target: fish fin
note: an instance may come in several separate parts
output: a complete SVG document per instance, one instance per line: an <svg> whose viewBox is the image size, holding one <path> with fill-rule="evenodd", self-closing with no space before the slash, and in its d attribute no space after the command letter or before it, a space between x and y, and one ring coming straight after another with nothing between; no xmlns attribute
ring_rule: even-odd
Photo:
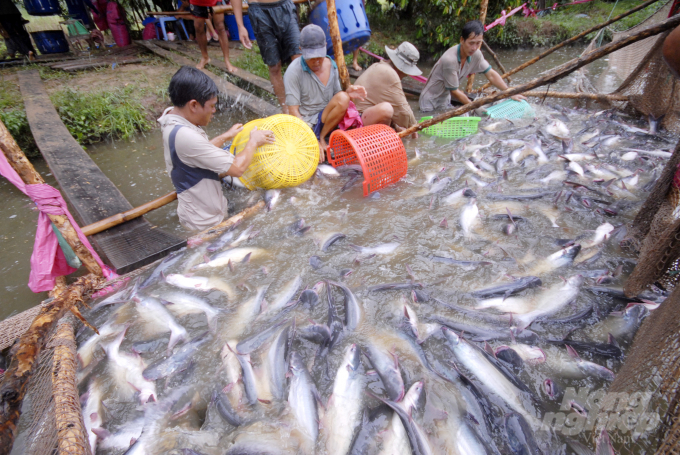
<svg viewBox="0 0 680 455"><path fill-rule="evenodd" d="M466 412L465 417L468 420L477 425L480 425L480 422L476 419L474 415L473 416L470 412Z"/></svg>
<svg viewBox="0 0 680 455"><path fill-rule="evenodd" d="M580 358L580 357L573 347L567 344L565 346L570 357L571 357L576 360L579 360Z"/></svg>
<svg viewBox="0 0 680 455"><path fill-rule="evenodd" d="M363 248L363 247L352 244L349 244L350 248L351 248L358 252L362 252Z"/></svg>
<svg viewBox="0 0 680 455"><path fill-rule="evenodd" d="M105 439L111 435L111 433L107 430L103 428L99 427L95 428L91 428L90 431L96 435L99 439Z"/></svg>
<svg viewBox="0 0 680 455"><path fill-rule="evenodd" d="M620 347L617 341L614 336L610 333L608 333L608 344L609 344L618 348Z"/></svg>
<svg viewBox="0 0 680 455"><path fill-rule="evenodd" d="M493 349L487 341L485 341L484 344L484 350L490 355L495 358L496 357L495 353Z"/></svg>
<svg viewBox="0 0 680 455"><path fill-rule="evenodd" d="M612 446L610 438L605 427L602 431L596 442L596 446L595 455L615 455L615 452Z"/></svg>
<svg viewBox="0 0 680 455"><path fill-rule="evenodd" d="M257 398L259 399L257 401L261 402L259 403L267 404L267 405L271 404L271 400L266 400Z"/></svg>
<svg viewBox="0 0 680 455"><path fill-rule="evenodd" d="M376 370L372 369L370 369L366 371L365 374L370 376L377 375L377 374Z"/></svg>

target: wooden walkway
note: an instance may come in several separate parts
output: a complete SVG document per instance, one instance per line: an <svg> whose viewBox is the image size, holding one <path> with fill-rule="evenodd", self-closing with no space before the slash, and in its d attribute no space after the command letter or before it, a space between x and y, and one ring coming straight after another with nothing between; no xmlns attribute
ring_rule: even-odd
<svg viewBox="0 0 680 455"><path fill-rule="evenodd" d="M53 69L58 69L69 72L105 67L109 67L115 64L119 65L135 63L142 63L148 59L140 58L140 54L141 50L136 46L129 46L121 48L113 48L81 55L74 59L64 60L45 64Z"/></svg>
<svg viewBox="0 0 680 455"><path fill-rule="evenodd" d="M178 41L158 41L154 40L153 43L165 49L177 52L191 59L197 64L201 57L199 48L192 42ZM245 82L261 89L273 95L274 95L273 86L270 81L259 76L255 75L240 68L236 71L228 73L238 78ZM226 65L222 59L214 59L208 64L216 67L227 73Z"/></svg>
<svg viewBox="0 0 680 455"><path fill-rule="evenodd" d="M259 117L262 118L281 113L280 109L231 83L208 70L201 70L215 82L222 93L234 104L240 103ZM175 52L164 49L156 45L150 40L146 41L136 41L135 43L162 57L180 65L195 66L196 62Z"/></svg>
<svg viewBox="0 0 680 455"><path fill-rule="evenodd" d="M71 135L61 120L45 90L37 70L18 72L21 91L29 124L37 145L61 188L61 192L74 211L74 216L81 225L87 225L108 217L133 208L118 189L103 173ZM169 253L186 245L186 240L164 232L140 217L117 226L89 238L105 262L120 274L126 273L163 257Z"/></svg>

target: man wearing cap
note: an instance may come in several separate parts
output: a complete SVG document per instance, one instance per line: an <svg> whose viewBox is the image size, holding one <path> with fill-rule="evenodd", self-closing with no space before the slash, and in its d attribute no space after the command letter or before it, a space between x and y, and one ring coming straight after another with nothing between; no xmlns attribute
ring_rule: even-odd
<svg viewBox="0 0 680 455"><path fill-rule="evenodd" d="M248 14L260 51L263 62L268 66L270 80L275 94L282 107L283 114L289 114L289 110L286 104L286 94L282 72L282 63L293 61L299 57L300 39L300 31L297 19L297 9L291 0L249 0L248 5ZM240 42L246 49L252 49L252 44L248 32L244 24L241 0L231 2L235 19L237 23Z"/></svg>
<svg viewBox="0 0 680 455"><path fill-rule="evenodd" d="M365 99L367 95L365 88L358 85L350 85L346 91L342 91L338 70L334 61L326 55L326 40L324 32L319 26L311 24L303 28L300 35L301 58L294 60L289 66L284 76L286 99L290 114L301 118L313 129L320 146L320 162L325 161L326 138L339 124L346 129L359 126L381 123L390 124L393 112L392 108L387 102L368 108L361 115L354 109L351 100Z"/></svg>
<svg viewBox="0 0 680 455"><path fill-rule="evenodd" d="M419 101L421 111L426 112L451 106L452 102L463 105L472 102L460 88L464 79L471 74L483 73L492 85L501 90L506 90L508 87L501 77L484 58L480 50L483 40L484 28L480 21L475 20L465 24L461 34L460 44L453 47L445 52L432 69L425 87L421 93ZM512 99L519 100L526 99L522 95L514 95Z"/></svg>
<svg viewBox="0 0 680 455"><path fill-rule="evenodd" d="M416 125L417 121L403 91L401 80L407 75L416 76L422 74L417 65L419 58L419 51L410 42L403 42L394 50L384 46L389 59L372 65L357 79L356 84L365 87L368 96L363 100L358 100L356 104L359 112L364 112L372 107L387 102L391 107L393 112L390 123L398 130Z"/></svg>

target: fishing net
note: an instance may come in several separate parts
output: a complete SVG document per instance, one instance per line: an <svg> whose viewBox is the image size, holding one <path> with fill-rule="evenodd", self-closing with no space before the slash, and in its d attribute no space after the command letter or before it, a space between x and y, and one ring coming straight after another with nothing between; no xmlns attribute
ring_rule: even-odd
<svg viewBox="0 0 680 455"><path fill-rule="evenodd" d="M615 107L622 109L630 107L645 115L650 115L656 118L662 117L661 126L674 133L680 133L680 82L672 76L662 57L662 44L668 33L663 33L634 43L610 54L606 69L592 82L587 76L591 63L576 73L575 88L577 92L590 93L624 95L628 97L627 102L613 101L609 103ZM668 1L660 9L636 26L622 32L613 32L612 41L617 41L642 29L667 19L671 10L672 1ZM596 49L601 39L598 34L591 42L582 55Z"/></svg>
<svg viewBox="0 0 680 455"><path fill-rule="evenodd" d="M55 453L86 455L91 454L83 423L75 378L77 366L73 317L67 316L59 321L41 353L28 386L28 390L22 405L22 413L17 426L16 437L11 454L42 455ZM7 350L28 329L45 302L43 304L0 322L0 350ZM4 378L0 374L0 381Z"/></svg>
<svg viewBox="0 0 680 455"><path fill-rule="evenodd" d="M680 318L676 317L680 310L680 287L677 287L661 306L652 312L645 320L636 335L631 349L623 366L608 390L608 395L634 397L641 393L649 393L651 397L641 415L649 417L658 415L660 422L658 437L660 445L656 452L646 452L661 455L680 453L680 359L677 352L680 347ZM624 412L627 406L621 406L616 410ZM659 422L651 419L650 426L655 425ZM602 423L607 423L608 419L603 419Z"/></svg>

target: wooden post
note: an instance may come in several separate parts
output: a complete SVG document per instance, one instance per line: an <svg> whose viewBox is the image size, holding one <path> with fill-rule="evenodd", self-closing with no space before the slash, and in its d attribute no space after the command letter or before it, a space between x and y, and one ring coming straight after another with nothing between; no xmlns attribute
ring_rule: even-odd
<svg viewBox="0 0 680 455"><path fill-rule="evenodd" d="M485 41L482 42L483 46L486 51L492 56L492 58L498 66L502 73L506 73L507 72L505 68L501 62L500 61L497 55L488 45ZM512 82L509 76L505 76L507 77L503 77L507 80L508 83Z"/></svg>
<svg viewBox="0 0 680 455"><path fill-rule="evenodd" d="M25 184L45 184L44 180L31 164L7 129L2 121L0 121L0 151L3 152L9 163L20 176ZM48 215L50 219L61 233L88 271L98 276L104 276L101 268L88 249L80 240L75 230L66 215Z"/></svg>
<svg viewBox="0 0 680 455"><path fill-rule="evenodd" d="M81 441L88 441L88 435L84 428L83 417L79 411L80 407L79 398L77 393L76 376L77 365L76 354L77 349L73 326L73 319L69 316L60 319L52 342L56 341L54 351L52 365L52 386L55 410L55 425L57 429L59 454L86 455L95 455L90 453L89 447L82 445Z"/></svg>
<svg viewBox="0 0 680 455"><path fill-rule="evenodd" d="M593 27L579 34L574 36L547 50L530 60L502 75L503 78L514 74L539 61L557 50L582 38L593 32L601 29L650 5L658 1L659 0L648 0L648 1L603 23ZM490 86L490 83L486 83L477 91L480 91Z"/></svg>
<svg viewBox="0 0 680 455"><path fill-rule="evenodd" d="M189 238L187 242L189 247L194 247L199 245L206 241L216 238L226 231L226 230L239 223L244 219L253 215L264 208L265 204L263 200L260 201L217 225Z"/></svg>
<svg viewBox="0 0 680 455"><path fill-rule="evenodd" d="M680 25L680 15L676 15L664 21L643 29L618 41L610 43L584 55L571 60L557 67L540 77L520 86L512 87L506 90L492 95L479 98L474 101L456 109L447 112L398 133L402 138L452 117L461 115L484 105L510 97L547 84L556 82L572 72L604 56L638 41L664 32Z"/></svg>
<svg viewBox="0 0 680 455"><path fill-rule="evenodd" d="M16 433L18 421L21 415L21 406L28 388L28 384L41 353L55 324L77 303L83 301L90 292L104 284L104 279L91 274L80 278L65 291L48 304L42 307L29 328L20 338L17 345L13 349L14 355L0 385L0 455L8 455L11 451Z"/></svg>
<svg viewBox="0 0 680 455"><path fill-rule="evenodd" d="M488 7L488 0L481 0L479 21L481 22L482 26L484 26L486 18ZM474 82L475 74L469 74L466 90L467 93L471 92Z"/></svg>
<svg viewBox="0 0 680 455"><path fill-rule="evenodd" d="M350 79L348 71L346 67L342 46L342 41L340 35L337 17L337 13L335 4L335 0L326 0L328 14L329 30L333 44L335 59L338 68L341 85L344 91L350 86Z"/></svg>

